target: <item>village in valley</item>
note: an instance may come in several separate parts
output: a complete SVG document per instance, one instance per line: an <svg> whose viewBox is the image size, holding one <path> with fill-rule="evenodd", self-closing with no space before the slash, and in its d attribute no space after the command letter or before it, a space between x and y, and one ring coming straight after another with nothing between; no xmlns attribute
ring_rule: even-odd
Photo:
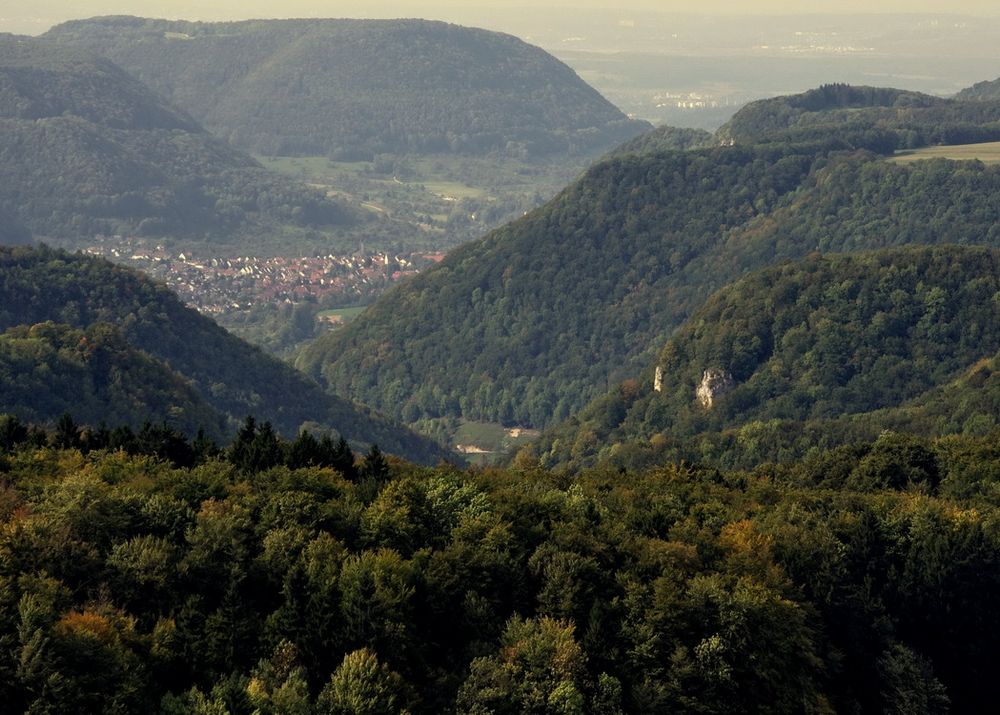
<svg viewBox="0 0 1000 715"><path fill-rule="evenodd" d="M402 255L365 251L362 245L356 253L297 257L217 256L191 251L172 252L166 247L136 238L120 236L100 236L83 252L137 268L165 283L188 304L206 315L219 316L236 311L245 311L261 305L311 301L324 308L364 304L371 301L391 286L442 260L444 253L414 253Z"/></svg>

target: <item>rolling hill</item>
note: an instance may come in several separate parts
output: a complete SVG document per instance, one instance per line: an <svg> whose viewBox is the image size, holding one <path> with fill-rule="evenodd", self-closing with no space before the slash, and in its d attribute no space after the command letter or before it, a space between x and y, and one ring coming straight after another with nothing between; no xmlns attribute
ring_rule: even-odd
<svg viewBox="0 0 1000 715"><path fill-rule="evenodd" d="M371 158L374 154L446 152L477 154L500 152L518 156L557 154L597 154L649 127L646 122L632 121L550 54L508 35L423 20L259 20L231 23L198 23L125 17L106 17L64 23L45 35L65 45L81 46L110 58L190 113L212 131L247 150L268 155L321 155L339 158Z"/></svg>
<svg viewBox="0 0 1000 715"><path fill-rule="evenodd" d="M980 247L907 247L872 253L819 256L759 271L718 291L670 337L655 362L639 382L628 382L542 437L534 448L545 463L575 466L603 459L636 465L665 456L711 460L741 466L803 455L813 448L877 437L886 428L929 436L958 433L981 435L1000 425L1000 401L996 401L995 357L1000 345L1000 319L994 305L999 287L1000 251Z"/></svg>
<svg viewBox="0 0 1000 715"><path fill-rule="evenodd" d="M336 390L409 421L455 416L522 426L546 426L562 420L616 384L647 367L665 338L715 290L752 270L819 251L856 251L911 244L974 243L997 245L1000 240L1000 169L975 162L927 161L898 166L866 145L866 133L807 142L780 142L621 155L597 165L543 208L453 252L438 266L388 294L346 328L317 340L300 354L298 365ZM905 133L885 129L870 137L874 148L890 153Z"/></svg>
<svg viewBox="0 0 1000 715"><path fill-rule="evenodd" d="M266 242L339 230L360 220L350 210L315 191L262 168L255 160L204 131L190 116L178 110L108 60L81 50L34 38L0 35L0 216L5 215L39 239L71 246L100 234L122 234L239 247L253 241Z"/></svg>
<svg viewBox="0 0 1000 715"><path fill-rule="evenodd" d="M183 305L173 293L138 273L104 261L45 248L0 248L0 330L51 321L85 330L97 323L117 325L128 344L165 364L192 386L201 399L226 416L231 428L249 414L272 422L277 431L293 437L304 424L320 429L334 429L355 444L377 443L383 450L421 462L435 462L449 456L444 449L361 406L323 392L318 385L289 366L229 334L210 319Z"/></svg>

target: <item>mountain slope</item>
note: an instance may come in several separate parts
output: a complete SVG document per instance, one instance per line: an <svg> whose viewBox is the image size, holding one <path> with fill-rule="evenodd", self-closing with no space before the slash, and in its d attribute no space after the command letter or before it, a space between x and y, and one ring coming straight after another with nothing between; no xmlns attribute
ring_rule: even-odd
<svg viewBox="0 0 1000 715"><path fill-rule="evenodd" d="M771 144L623 156L600 164L546 206L478 241L455 250L438 266L388 294L346 328L316 341L300 355L299 366L337 390L408 420L446 415L541 427L565 418L614 385L646 368L665 338L713 291L750 270L817 251L852 251L918 243L1000 243L1000 169L973 162L929 161L902 166L835 140L822 144Z"/></svg>
<svg viewBox="0 0 1000 715"><path fill-rule="evenodd" d="M478 154L496 151L533 155L556 153L596 153L642 131L649 124L631 121L562 63L541 50L509 35L420 20L259 20L231 23L197 23L124 17L106 17L65 23L52 29L46 36L104 54L183 107L209 128L237 145L264 154L316 154L350 158L382 152L454 152Z"/></svg>
<svg viewBox="0 0 1000 715"><path fill-rule="evenodd" d="M635 344L635 335L656 311L658 284L682 268L698 252L720 238L720 228L740 225L756 213L750 197L766 194L772 204L802 181L813 161L812 155L776 152L770 157L743 149L628 156L600 164L544 208L450 254L442 263L388 294L348 326L313 343L300 360L300 367L326 380L333 389L361 395L407 419L458 413L472 419L542 425L554 414L562 418L581 405L618 370Z"/></svg>
<svg viewBox="0 0 1000 715"><path fill-rule="evenodd" d="M967 385L987 386L992 374L989 362L978 364L963 381L953 382L955 374L1000 350L1000 315L994 305L1000 290L1000 252L988 248L948 246L896 249L873 253L819 256L759 271L718 291L670 337L655 363L660 380L660 391L653 389L653 369L647 370L642 379L600 399L569 421L543 436L536 448L547 463L578 464L636 449L691 440L707 444L720 441L710 435L755 426L756 436L788 429L784 439L770 435L771 443L786 449L808 431L830 442L871 437L888 428L932 434L987 428L984 417L996 424L998 405L984 390L974 396ZM785 427L769 429L772 421Z"/></svg>
<svg viewBox="0 0 1000 715"><path fill-rule="evenodd" d="M354 443L378 443L383 450L423 462L435 462L447 454L437 445L364 408L323 392L318 385L285 364L229 334L211 320L184 306L172 292L137 273L100 260L47 249L0 249L0 329L51 321L83 328L99 322L118 325L129 344L166 363L174 371L183 376L211 406L227 415L233 425L249 414L268 420L284 435L294 435L304 423L335 429Z"/></svg>
<svg viewBox="0 0 1000 715"><path fill-rule="evenodd" d="M249 239L313 233L341 228L356 221L352 213L319 193L263 169L256 161L203 131L191 117L175 109L107 59L48 41L0 34L0 211L40 238L67 244L99 234L130 234L237 245Z"/></svg>
<svg viewBox="0 0 1000 715"><path fill-rule="evenodd" d="M217 440L227 436L225 416L208 405L189 383L161 362L131 347L114 327L98 324L82 330L52 323L12 328L0 335L0 410L37 423L53 421L66 411L83 424L97 425L102 422L139 428L146 420L156 423L164 421L192 436L200 429Z"/></svg>

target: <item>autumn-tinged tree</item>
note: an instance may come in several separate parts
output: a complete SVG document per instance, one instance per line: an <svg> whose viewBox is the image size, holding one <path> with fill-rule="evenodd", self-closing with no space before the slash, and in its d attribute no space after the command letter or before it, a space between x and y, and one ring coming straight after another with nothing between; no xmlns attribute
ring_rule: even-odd
<svg viewBox="0 0 1000 715"><path fill-rule="evenodd" d="M544 617L539 619L511 619L501 639L500 650L496 655L473 660L470 674L459 693L457 704L459 712L475 715L490 713L531 713L539 715L568 715L587 712L586 656L575 640L573 627L569 622Z"/></svg>
<svg viewBox="0 0 1000 715"><path fill-rule="evenodd" d="M402 715L407 712L406 705L405 685L401 677L380 662L375 652L365 647L347 654L319 695L316 706L317 715Z"/></svg>

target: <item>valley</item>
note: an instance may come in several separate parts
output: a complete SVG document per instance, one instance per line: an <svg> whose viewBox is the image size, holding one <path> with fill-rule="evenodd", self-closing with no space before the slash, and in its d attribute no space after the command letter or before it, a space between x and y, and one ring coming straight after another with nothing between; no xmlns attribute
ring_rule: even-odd
<svg viewBox="0 0 1000 715"><path fill-rule="evenodd" d="M393 233L367 241L371 248L400 251L443 252L476 238L542 205L585 169L589 160L578 158L519 159L503 156L483 157L428 153L424 154L380 154L371 161L337 161L324 157L257 157L263 166L326 192L333 199L345 200L391 222Z"/></svg>
<svg viewBox="0 0 1000 715"><path fill-rule="evenodd" d="M571 8L495 6L489 30L426 19L264 19L213 9L211 21L69 14L39 37L0 35L0 711L33 715L636 715L676 713L939 715L993 711L1000 629L1000 199L1000 18L930 13L783 15L776 11L674 13L638 0L602 10L582 0ZM449 18L484 12L473 3L446 9Z"/></svg>

